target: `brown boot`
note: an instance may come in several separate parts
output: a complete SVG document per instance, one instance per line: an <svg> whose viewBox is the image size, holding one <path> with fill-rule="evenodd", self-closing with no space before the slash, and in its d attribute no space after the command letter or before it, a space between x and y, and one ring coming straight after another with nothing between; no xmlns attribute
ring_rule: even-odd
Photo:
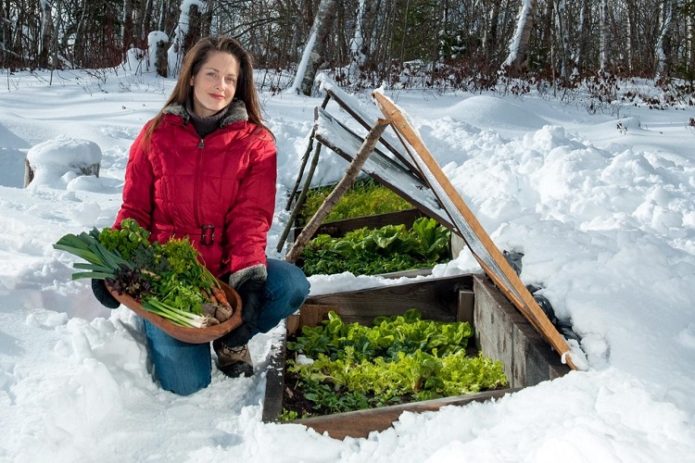
<svg viewBox="0 0 695 463"><path fill-rule="evenodd" d="M219 370L223 372L226 376L234 378L244 376L250 377L254 374L252 360L247 345L234 347L230 347L219 341L213 341L213 348L217 355L218 359L217 365Z"/></svg>

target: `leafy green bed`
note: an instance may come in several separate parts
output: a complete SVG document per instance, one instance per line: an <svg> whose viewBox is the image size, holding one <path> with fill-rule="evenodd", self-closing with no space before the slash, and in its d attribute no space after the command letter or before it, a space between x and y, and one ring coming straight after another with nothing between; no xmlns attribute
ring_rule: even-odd
<svg viewBox="0 0 695 463"><path fill-rule="evenodd" d="M411 209L412 205L387 188L380 185L372 179L358 180L353 186L340 200L329 214L324 221L329 222L351 218L394 212ZM308 220L322 204L334 187L330 186L313 189L308 192L306 200L302 210L302 216Z"/></svg>
<svg viewBox="0 0 695 463"><path fill-rule="evenodd" d="M472 331L468 323L447 323L422 319L418 310L410 309L402 315L391 317L377 317L369 327L355 323L345 324L337 314L330 312L327 321L316 327L303 327L301 335L287 342L288 354L286 385L289 389L284 398L283 420L342 412L456 395L503 387L507 384L502 363L480 356L466 356L466 347Z"/></svg>
<svg viewBox="0 0 695 463"><path fill-rule="evenodd" d="M363 228L349 232L342 238L333 238L327 235L319 235L309 242L303 253L303 270L307 275L340 273L346 271L366 275L393 272L417 268L430 267L449 259L449 242L450 232L434 220L427 218L419 218L409 230L403 225L389 225L376 229Z"/></svg>

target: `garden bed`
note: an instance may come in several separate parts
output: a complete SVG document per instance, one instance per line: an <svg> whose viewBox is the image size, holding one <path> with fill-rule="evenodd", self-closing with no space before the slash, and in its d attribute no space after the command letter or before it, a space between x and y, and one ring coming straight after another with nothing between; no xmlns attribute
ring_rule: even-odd
<svg viewBox="0 0 695 463"><path fill-rule="evenodd" d="M355 322L367 325L377 316L390 316L403 314L407 309L416 308L424 319L448 322L466 321L472 324L476 348L485 356L502 361L509 384L507 388L368 409L300 419L292 421L312 427L319 432L326 432L334 438L365 437L369 432L387 429L404 410L416 412L434 410L446 405L461 405L474 401L482 401L499 397L524 387L565 374L568 370L552 353L551 349L539 335L483 275L465 275L421 281L407 284L316 296L310 298L297 315L288 317L285 336L273 346L268 372L263 414L263 421L279 421L286 403L286 395L292 388L285 384L288 355L286 347L287 337L298 333L303 326L318 326L332 309L347 323Z"/></svg>
<svg viewBox="0 0 695 463"><path fill-rule="evenodd" d="M392 276L428 274L433 265L451 260L450 238L448 230L425 216L406 201L390 190L371 179L361 179L342 197L315 234L296 263L303 268L307 275L339 273L346 271L361 275L396 274ZM298 216L290 239L302 232L302 226L315 212L333 188L329 186L311 189L301 212Z"/></svg>

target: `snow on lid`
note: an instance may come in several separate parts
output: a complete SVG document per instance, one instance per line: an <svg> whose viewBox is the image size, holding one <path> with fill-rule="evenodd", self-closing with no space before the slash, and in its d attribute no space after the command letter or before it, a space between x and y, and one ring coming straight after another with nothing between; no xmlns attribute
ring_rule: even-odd
<svg viewBox="0 0 695 463"><path fill-rule="evenodd" d="M62 165L66 166L83 165L88 165L100 162L102 155L101 150L97 144L89 140L72 138L65 135L61 135L53 139L48 140L30 148L27 154L27 159L32 166L49 165Z"/></svg>

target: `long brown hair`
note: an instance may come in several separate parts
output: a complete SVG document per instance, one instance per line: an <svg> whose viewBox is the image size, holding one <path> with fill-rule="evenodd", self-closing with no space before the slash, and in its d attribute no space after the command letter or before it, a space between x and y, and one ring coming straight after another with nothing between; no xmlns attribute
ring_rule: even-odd
<svg viewBox="0 0 695 463"><path fill-rule="evenodd" d="M176 103L185 106L193 90L190 84L191 78L197 75L203 65L213 52L224 52L233 55L240 62L240 74L237 81L234 99L244 101L249 121L271 132L262 122L260 105L253 79L253 58L236 39L225 36L209 36L201 39L186 53L176 85L163 108ZM148 141L154 131L161 122L164 116L163 109L153 118L147 130L145 140Z"/></svg>

